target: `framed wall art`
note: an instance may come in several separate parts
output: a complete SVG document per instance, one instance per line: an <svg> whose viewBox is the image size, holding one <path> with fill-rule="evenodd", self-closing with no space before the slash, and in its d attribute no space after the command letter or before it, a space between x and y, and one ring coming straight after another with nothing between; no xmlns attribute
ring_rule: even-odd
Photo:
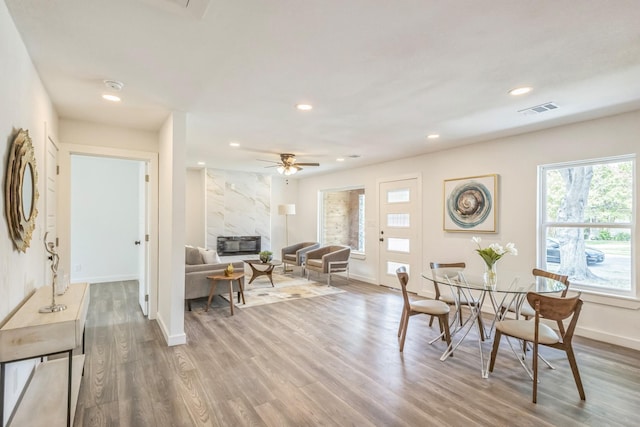
<svg viewBox="0 0 640 427"><path fill-rule="evenodd" d="M496 232L497 186L498 174L486 175L444 180L444 197L443 230L453 232Z"/></svg>

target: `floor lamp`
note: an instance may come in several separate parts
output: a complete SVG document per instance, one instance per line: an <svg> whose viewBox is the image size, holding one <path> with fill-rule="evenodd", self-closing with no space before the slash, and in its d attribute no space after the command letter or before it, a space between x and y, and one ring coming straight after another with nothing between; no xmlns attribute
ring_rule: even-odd
<svg viewBox="0 0 640 427"><path fill-rule="evenodd" d="M288 246L289 245L288 240L288 216L291 215L295 215L296 211L296 207L295 204L283 204L278 206L278 211L279 215L284 215L285 217L285 224L286 242L286 246Z"/></svg>

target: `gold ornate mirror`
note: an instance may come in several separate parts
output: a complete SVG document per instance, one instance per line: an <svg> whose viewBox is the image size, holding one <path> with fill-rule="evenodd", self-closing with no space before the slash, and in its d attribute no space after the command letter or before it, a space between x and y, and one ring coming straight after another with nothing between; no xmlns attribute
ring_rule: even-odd
<svg viewBox="0 0 640 427"><path fill-rule="evenodd" d="M17 133L10 148L5 178L5 206L10 235L17 249L24 253L29 246L35 226L35 222L38 212L36 206L39 195L37 187L37 173L35 155L31 139L27 130L20 129Z"/></svg>

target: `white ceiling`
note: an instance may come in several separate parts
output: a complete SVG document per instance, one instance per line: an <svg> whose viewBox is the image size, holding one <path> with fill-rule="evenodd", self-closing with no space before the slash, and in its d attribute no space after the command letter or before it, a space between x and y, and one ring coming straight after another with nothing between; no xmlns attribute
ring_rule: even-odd
<svg viewBox="0 0 640 427"><path fill-rule="evenodd" d="M640 5L637 0L584 1L436 0L189 0L5 0L60 117L156 131L172 111L188 112L187 167L205 160L208 167L276 173L256 159L279 160L278 153L296 153L299 162L321 162L320 168L306 168L298 176L385 161L497 137L516 134L640 108ZM124 82L119 105L102 101L105 78ZM518 110L553 101L560 108L537 115L522 115ZM509 96L507 90L525 84L535 89L522 97ZM313 103L314 110L302 113L293 107L299 102ZM424 137L432 132L443 135L435 142ZM241 143L239 148L228 147L231 140ZM348 157L340 164L337 157Z"/></svg>

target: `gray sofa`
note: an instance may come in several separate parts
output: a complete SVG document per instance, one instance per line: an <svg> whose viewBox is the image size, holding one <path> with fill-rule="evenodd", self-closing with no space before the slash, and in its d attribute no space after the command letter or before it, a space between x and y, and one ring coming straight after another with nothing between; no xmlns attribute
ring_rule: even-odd
<svg viewBox="0 0 640 427"><path fill-rule="evenodd" d="M191 311L191 300L199 298L208 297L211 285L211 280L206 277L208 276L223 274L229 263L227 262L211 263L205 264L199 248L186 247L185 256L185 300L188 310ZM213 295L228 294L228 282L222 282L218 281ZM244 263L241 261L236 261L231 263L236 271L244 271ZM234 280L234 292L239 291L237 283ZM244 288L244 278L241 278L242 285Z"/></svg>

